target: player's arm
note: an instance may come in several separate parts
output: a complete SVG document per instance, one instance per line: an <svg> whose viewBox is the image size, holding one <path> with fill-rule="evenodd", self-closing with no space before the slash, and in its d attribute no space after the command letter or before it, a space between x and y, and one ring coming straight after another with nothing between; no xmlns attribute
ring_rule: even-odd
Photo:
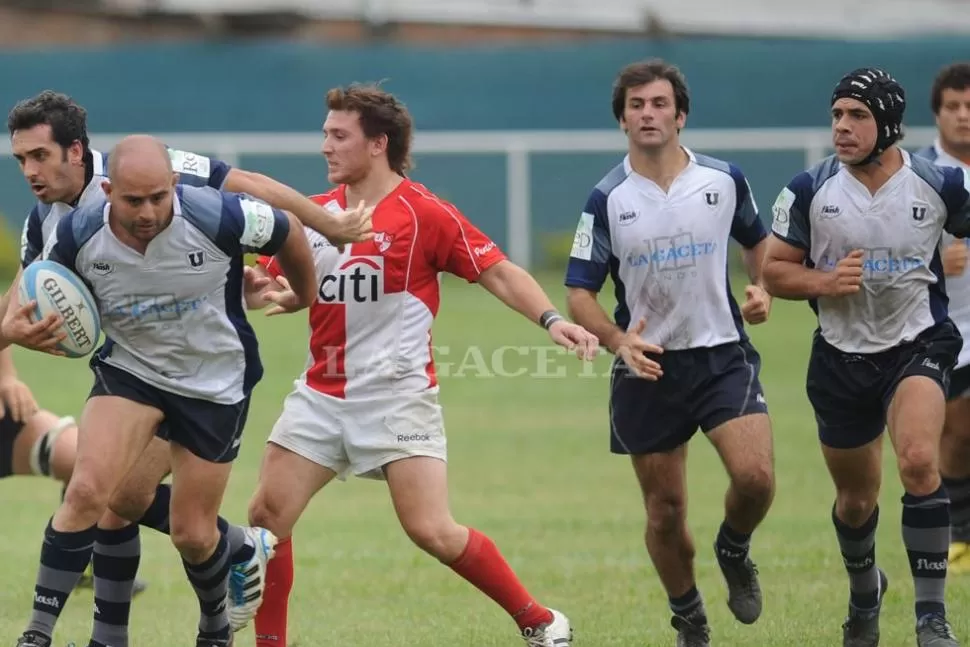
<svg viewBox="0 0 970 647"><path fill-rule="evenodd" d="M20 256L21 262L16 275L9 288L0 299L0 322L6 314L11 302L11 297L15 292L22 275L22 270L34 260L41 255L44 245L42 227L38 207L35 206L30 212L25 220L22 230ZM0 349L8 347L11 342L0 333Z"/></svg>
<svg viewBox="0 0 970 647"><path fill-rule="evenodd" d="M317 204L294 189L274 179L259 173L233 168L228 173L222 188L228 191L249 194L266 202L275 208L290 212L303 225L317 231L324 236L335 246L367 240L373 237L371 222L372 208L365 209L359 208L338 213L333 213Z"/></svg>
<svg viewBox="0 0 970 647"><path fill-rule="evenodd" d="M745 300L741 307L742 316L749 324L760 324L766 321L770 311L771 297L764 287L762 271L767 245L768 234L760 218L756 203L749 184L740 169L731 164L730 173L735 184L736 194L735 214L732 220L731 236L741 245L741 255L750 283L745 289Z"/></svg>
<svg viewBox="0 0 970 647"><path fill-rule="evenodd" d="M762 286L762 267L767 246L767 232L761 220L755 199L746 178L736 166L730 164L730 173L735 184L736 194L736 204L734 216L732 220L731 235L741 246L742 260L751 284L758 286Z"/></svg>
<svg viewBox="0 0 970 647"><path fill-rule="evenodd" d="M8 413L15 422L26 422L39 408L29 387L20 380L14 363L12 350L9 346L0 351L0 417L5 417Z"/></svg>
<svg viewBox="0 0 970 647"><path fill-rule="evenodd" d="M317 291L316 272L312 252L301 222L292 214L288 214L288 233L282 245L273 255L280 267L281 273L286 276L290 287L290 293L295 295L296 299L290 299L284 303L272 298L273 292L264 292L263 295L290 313L310 306L315 300ZM267 253L261 249L260 253Z"/></svg>
<svg viewBox="0 0 970 647"><path fill-rule="evenodd" d="M835 297L853 294L859 291L862 281L862 265L863 251L855 250L839 261L831 271L823 271L805 266L806 251L787 242L775 235L769 240L763 271L766 289L773 295L780 298L792 300L814 299L820 297Z"/></svg>
<svg viewBox="0 0 970 647"><path fill-rule="evenodd" d="M809 218L811 195L804 189L812 183L807 173L801 173L780 192L773 206L772 235L767 244L762 267L762 277L766 289L772 296L792 300L814 299L828 294L829 273L808 267L805 261L811 245Z"/></svg>
<svg viewBox="0 0 970 647"><path fill-rule="evenodd" d="M770 294L776 297L792 300L814 299L827 294L826 284L829 277L826 272L805 266L806 250L774 235L768 242L762 269L762 274L765 287Z"/></svg>
<svg viewBox="0 0 970 647"><path fill-rule="evenodd" d="M54 349L67 335L61 328L64 320L58 315L52 314L37 322L33 322L32 318L36 307L36 302L20 303L19 284L23 280L22 272L18 272L18 277L9 290L9 305L0 324L0 333L7 342L30 349L60 355L64 354ZM73 229L75 212L71 212L60 221L54 233L45 245L40 258L58 263L76 272L75 262L78 251Z"/></svg>
<svg viewBox="0 0 970 647"><path fill-rule="evenodd" d="M641 335L647 323L643 320L639 321L629 330L625 330L614 323L598 301L598 295L609 274L610 263L613 258L605 195L595 188L580 217L566 271L565 284L567 288L567 309L573 320L597 337L602 345L611 353L618 356L635 376L652 381L663 375L659 363L648 357L645 353L662 354L662 348L646 342Z"/></svg>
<svg viewBox="0 0 970 647"><path fill-rule="evenodd" d="M505 258L491 265L479 274L477 282L507 306L534 322L540 323L544 314L549 313L548 316L559 315L548 296L534 278L526 270Z"/></svg>
<svg viewBox="0 0 970 647"><path fill-rule="evenodd" d="M430 235L424 239L429 264L435 269L455 274L470 282L477 282L506 305L547 330L552 340L560 346L575 351L579 358L594 359L599 341L583 328L566 320L557 310L539 284L527 271L510 261L494 242L470 222L452 205L429 199L421 211L422 224L428 227Z"/></svg>
<svg viewBox="0 0 970 647"><path fill-rule="evenodd" d="M942 188L940 193L947 210L947 219L944 226L946 231L959 238L970 238L970 172L962 168L948 167L941 167L943 178Z"/></svg>
<svg viewBox="0 0 970 647"><path fill-rule="evenodd" d="M274 301L266 297L271 293L279 293L288 289L288 282L284 285L278 278L279 274L274 275L270 268L271 264L275 266L275 263L271 257L260 256L255 265L245 267L244 295L247 309L252 310L260 310Z"/></svg>
<svg viewBox="0 0 970 647"><path fill-rule="evenodd" d="M313 302L316 292L315 267L310 247L303 228L300 223L292 214L272 207L265 202L254 199L247 195L223 192L222 219L219 237L220 247L230 255L254 253L264 256L274 256L280 270L287 278L291 287L282 303L277 297L272 300L288 312L293 312L309 306Z"/></svg>
<svg viewBox="0 0 970 647"><path fill-rule="evenodd" d="M598 301L598 295L609 274L609 265L612 254L611 237L607 216L606 195L595 188L587 201L578 223L566 269L565 282L567 289L567 310L571 318L595 335L609 352L614 353L626 331L614 324Z"/></svg>

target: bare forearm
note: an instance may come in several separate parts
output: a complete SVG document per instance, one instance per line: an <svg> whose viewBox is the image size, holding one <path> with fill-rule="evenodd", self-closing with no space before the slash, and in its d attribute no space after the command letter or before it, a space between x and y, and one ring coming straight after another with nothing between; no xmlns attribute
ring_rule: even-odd
<svg viewBox="0 0 970 647"><path fill-rule="evenodd" d="M15 281L7 291L0 298L0 321L1 323L10 307L12 293L16 288L18 283ZM2 352L10 347L11 343L0 331L0 352Z"/></svg>
<svg viewBox="0 0 970 647"><path fill-rule="evenodd" d="M275 257L281 268L283 275L286 276L291 288L298 298L301 305L306 308L314 301L317 287L315 267L311 251L303 229L295 222L295 217L290 213L290 229L286 241Z"/></svg>
<svg viewBox="0 0 970 647"><path fill-rule="evenodd" d="M511 262L506 260L493 265L480 275L479 283L506 305L536 324L544 312L556 309L547 295L535 279L525 270Z"/></svg>
<svg viewBox="0 0 970 647"><path fill-rule="evenodd" d="M12 348L8 345L1 350L0 351L0 379L15 379L18 377L15 365L13 359Z"/></svg>
<svg viewBox="0 0 970 647"><path fill-rule="evenodd" d="M762 273L767 245L766 240L763 240L754 247L750 249L742 248L741 254L743 263L750 282L753 285L763 286L763 278Z"/></svg>
<svg viewBox="0 0 970 647"><path fill-rule="evenodd" d="M597 300L595 294L586 290L572 289L567 298L567 308L570 318L577 324L589 331L599 339L602 346L614 354L625 331L612 322L607 314Z"/></svg>
<svg viewBox="0 0 970 647"><path fill-rule="evenodd" d="M20 307L18 292L23 270L21 267L18 271L7 291L0 298L0 322L4 321L9 313ZM9 340L0 331L0 352L9 348L13 343Z"/></svg>
<svg viewBox="0 0 970 647"><path fill-rule="evenodd" d="M764 264L762 278L765 288L772 296L785 299L794 300L814 299L826 294L825 285L828 273L820 270L808 268L802 264L781 260L769 260Z"/></svg>
<svg viewBox="0 0 970 647"><path fill-rule="evenodd" d="M232 169L227 177L223 188L228 191L246 193L266 202L275 208L292 213L301 224L319 231L323 228L322 234L327 230L326 212L298 191L268 176L253 172L239 169Z"/></svg>

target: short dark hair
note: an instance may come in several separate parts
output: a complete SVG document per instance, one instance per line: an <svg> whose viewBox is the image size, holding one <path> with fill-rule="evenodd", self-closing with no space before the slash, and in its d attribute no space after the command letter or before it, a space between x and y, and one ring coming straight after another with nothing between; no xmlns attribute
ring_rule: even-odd
<svg viewBox="0 0 970 647"><path fill-rule="evenodd" d="M931 95L931 106L933 113L938 115L942 106L942 100L943 90L950 89L961 91L970 88L970 62L958 62L946 66L941 69L935 78L932 86Z"/></svg>
<svg viewBox="0 0 970 647"><path fill-rule="evenodd" d="M76 141L81 143L84 151L88 151L89 143L86 121L86 111L69 96L49 90L47 90L31 98L18 102L8 115L7 126L10 136L16 131L29 129L41 125L50 125L53 140L60 146L66 149Z"/></svg>
<svg viewBox="0 0 970 647"><path fill-rule="evenodd" d="M405 105L392 94L383 90L376 85L362 84L353 84L346 88L335 88L328 91L326 101L329 110L354 112L358 114L361 126L365 136L372 139L383 135L387 136L387 157L390 168L401 176L412 167L411 152L413 129L412 118Z"/></svg>
<svg viewBox="0 0 970 647"><path fill-rule="evenodd" d="M672 86L677 113L689 114L690 104L689 92L685 78L679 68L661 59L652 59L631 64L622 69L613 85L612 104L613 113L616 120L620 122L625 106L627 90L659 80L668 80Z"/></svg>

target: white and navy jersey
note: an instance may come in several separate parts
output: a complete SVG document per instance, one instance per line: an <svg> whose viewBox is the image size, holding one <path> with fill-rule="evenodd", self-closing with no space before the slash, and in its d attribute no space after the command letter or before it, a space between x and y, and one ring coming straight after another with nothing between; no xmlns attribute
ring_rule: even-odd
<svg viewBox="0 0 970 647"><path fill-rule="evenodd" d="M85 186L74 206L61 202L47 204L39 202L33 207L23 225L21 241L21 263L24 268L40 255L45 243L56 228L60 219L74 208L97 203L104 199L102 184L107 179L108 158L107 154L92 150L90 159L91 169L91 179ZM231 168L223 162L192 153L173 149L169 149L173 170L179 174L179 183L191 186L209 186L218 189L222 187Z"/></svg>
<svg viewBox="0 0 970 647"><path fill-rule="evenodd" d="M949 303L948 309L950 318L958 328L964 340L963 346L956 365L957 368L970 365L970 271L964 271L961 275L945 277L945 288ZM938 141L932 146L919 150L916 154L926 158L939 166L947 166L970 169L958 159L945 152ZM949 233L944 233L941 242L941 249L947 247L958 239ZM970 245L970 240L962 240L961 244Z"/></svg>
<svg viewBox="0 0 970 647"><path fill-rule="evenodd" d="M243 253L276 254L289 234L288 215L246 195L223 192L209 187L176 187L174 214L171 224L151 241L144 255L119 241L108 224L110 205L105 201L81 207L64 217L44 249L44 257L69 267L87 283L97 301L106 340L98 355L101 361L128 372L160 389L184 396L225 404L235 403L247 396L263 374L254 333L245 317L243 294Z"/></svg>
<svg viewBox="0 0 970 647"><path fill-rule="evenodd" d="M970 234L970 181L962 169L941 166L902 150L903 166L874 195L833 156L795 177L779 195L773 207L773 234L791 245L806 251L806 266L829 271L854 249L864 250L862 289L856 294L838 297L821 297L810 302L818 317L820 331L826 342L847 353L876 353L915 339L921 332L948 317L948 306L940 254L940 240L944 230L961 237Z"/></svg>
<svg viewBox="0 0 970 647"><path fill-rule="evenodd" d="M632 170L628 156L595 186L581 215L568 266L565 285L599 292L609 275L614 283L616 300L615 323L624 329L645 317L644 340L670 350L711 347L746 339L740 311L732 295L728 277L729 238L751 249L767 236L746 178L735 165L688 151L689 163L667 191Z"/></svg>

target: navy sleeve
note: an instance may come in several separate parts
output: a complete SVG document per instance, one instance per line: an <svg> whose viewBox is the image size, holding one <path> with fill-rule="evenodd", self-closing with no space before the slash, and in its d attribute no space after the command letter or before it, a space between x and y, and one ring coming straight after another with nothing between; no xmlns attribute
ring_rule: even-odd
<svg viewBox="0 0 970 647"><path fill-rule="evenodd" d="M767 236L767 232L759 216L757 205L747 180L739 168L732 164L729 168L731 176L734 181L736 190L736 207L731 229L731 236L744 247L750 249L754 247Z"/></svg>
<svg viewBox="0 0 970 647"><path fill-rule="evenodd" d="M594 189L587 201L576 230L565 277L565 286L583 288L597 292L601 289L609 273L609 266L612 249L607 208L607 196L600 189Z"/></svg>
<svg viewBox="0 0 970 647"><path fill-rule="evenodd" d="M73 272L77 273L76 261L79 251L79 246L75 229L75 215L78 211L72 211L60 220L57 227L45 245L43 253L43 259L55 262L68 268Z"/></svg>
<svg viewBox="0 0 970 647"><path fill-rule="evenodd" d="M169 148L169 152L172 163L173 171L179 174L179 184L200 187L207 186L218 189L222 188L231 167L224 162L193 153Z"/></svg>
<svg viewBox="0 0 970 647"><path fill-rule="evenodd" d="M38 206L34 206L28 215L23 227L21 241L21 265L25 268L32 262L42 254L44 246L42 227Z"/></svg>
<svg viewBox="0 0 970 647"><path fill-rule="evenodd" d="M943 174L943 181L940 193L947 210L947 219L944 226L945 230L957 237L963 238L970 237L970 176L963 168L947 167L940 167Z"/></svg>
<svg viewBox="0 0 970 647"><path fill-rule="evenodd" d="M809 215L813 194L813 184L812 176L807 172L802 172L793 179L779 194L773 206L772 233L779 238L792 246L808 251L811 247L811 236Z"/></svg>
<svg viewBox="0 0 970 647"><path fill-rule="evenodd" d="M289 218L285 212L275 209L266 203L245 194L222 192L222 216L216 242L219 247L231 255L235 254L256 253L267 256L273 256L280 250L288 236L290 227Z"/></svg>

